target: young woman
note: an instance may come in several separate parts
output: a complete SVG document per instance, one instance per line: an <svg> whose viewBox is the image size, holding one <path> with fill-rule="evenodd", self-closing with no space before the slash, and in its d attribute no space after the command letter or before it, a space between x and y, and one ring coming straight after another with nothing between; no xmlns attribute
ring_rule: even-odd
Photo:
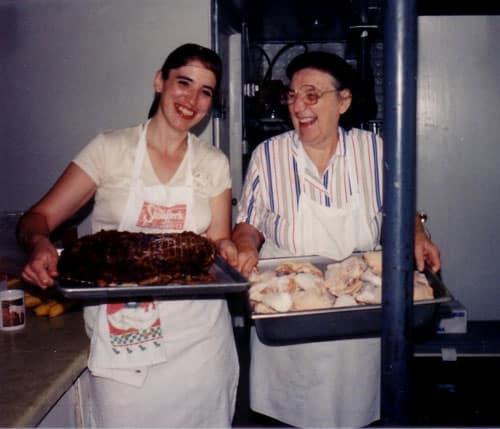
<svg viewBox="0 0 500 429"><path fill-rule="evenodd" d="M195 137L189 131L208 114L218 90L221 76L221 60L215 52L196 44L185 44L174 50L154 77L155 98L147 122L134 127L101 133L87 145L69 165L50 191L22 217L18 226L18 239L30 256L23 272L23 279L44 288L52 285L57 272L58 255L48 236L51 232L93 198L92 230L111 229L148 232L179 232L188 230L205 235L215 241L221 254L234 253L230 240L231 184L228 160L219 150ZM239 367L227 305L224 299L190 300L192 299L147 302L127 302L89 305L84 308L85 327L91 340L89 360L90 384L89 424L101 427L230 427L234 410Z"/></svg>

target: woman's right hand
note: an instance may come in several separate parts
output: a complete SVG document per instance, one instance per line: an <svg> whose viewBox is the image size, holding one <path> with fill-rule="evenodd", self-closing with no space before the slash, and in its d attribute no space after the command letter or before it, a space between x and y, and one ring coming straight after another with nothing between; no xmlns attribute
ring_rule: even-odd
<svg viewBox="0 0 500 429"><path fill-rule="evenodd" d="M48 237L40 236L32 248L29 259L22 272L22 278L28 282L37 285L43 289L54 285L54 277L58 276L57 265L59 257L57 250L51 242Z"/></svg>
<svg viewBox="0 0 500 429"><path fill-rule="evenodd" d="M252 225L245 223L238 223L235 227L231 238L236 245L238 251L237 262L237 268L244 276L249 277L252 272L257 266L259 258L259 248L264 240L263 235Z"/></svg>
<svg viewBox="0 0 500 429"><path fill-rule="evenodd" d="M256 248L252 246L238 246L237 266L236 267L244 276L248 278L252 272L256 267L258 263L259 254Z"/></svg>

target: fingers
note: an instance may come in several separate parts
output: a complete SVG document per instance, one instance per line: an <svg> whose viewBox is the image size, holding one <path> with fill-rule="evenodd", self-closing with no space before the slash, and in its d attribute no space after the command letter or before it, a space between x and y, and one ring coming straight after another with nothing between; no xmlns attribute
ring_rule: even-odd
<svg viewBox="0 0 500 429"><path fill-rule="evenodd" d="M414 250L416 267L418 271L423 271L426 263L427 263L435 273L441 269L441 263L440 252L438 248L434 244L431 240L426 237L424 239L420 239L415 241L415 248Z"/></svg>
<svg viewBox="0 0 500 429"><path fill-rule="evenodd" d="M218 248L219 254L232 266L237 268L238 258L238 254L236 246L232 241L228 240L223 240L219 243Z"/></svg>
<svg viewBox="0 0 500 429"><path fill-rule="evenodd" d="M417 246L416 244L415 249L415 261L416 267L419 272L423 271L425 266L425 262L424 251L423 246Z"/></svg>
<svg viewBox="0 0 500 429"><path fill-rule="evenodd" d="M237 268L244 276L249 277L252 272L257 265L258 261L258 254L255 252L246 251L238 253L238 259Z"/></svg>
<svg viewBox="0 0 500 429"><path fill-rule="evenodd" d="M218 244L218 252L228 263L239 271L245 276L248 277L257 265L258 261L258 254L256 250L252 249L246 249L239 251L235 243L230 240L221 240Z"/></svg>
<svg viewBox="0 0 500 429"><path fill-rule="evenodd" d="M31 266L26 266L23 271L21 277L26 281L30 283L38 286L43 289L47 288L54 285L53 277L49 275L47 270L43 269L38 269Z"/></svg>
<svg viewBox="0 0 500 429"><path fill-rule="evenodd" d="M21 276L25 281L39 286L44 289L54 285L54 279L58 274L57 268L58 256L55 249L45 249L44 251L38 252L35 251L25 267L24 268Z"/></svg>
<svg viewBox="0 0 500 429"><path fill-rule="evenodd" d="M425 256L427 262L431 267L434 272L438 272L441 268L441 263L440 252L438 248L431 242L431 244L427 250L427 252Z"/></svg>

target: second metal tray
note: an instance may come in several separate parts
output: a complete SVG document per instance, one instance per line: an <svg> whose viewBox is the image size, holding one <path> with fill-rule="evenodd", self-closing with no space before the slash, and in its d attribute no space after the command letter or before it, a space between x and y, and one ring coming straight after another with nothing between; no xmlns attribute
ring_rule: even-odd
<svg viewBox="0 0 500 429"><path fill-rule="evenodd" d="M259 314L252 311L251 316L259 338L265 345L283 345L332 340L379 337L382 329L382 305L357 305L359 306L343 307L327 309L265 314ZM415 337L426 336L433 332L438 321L437 317L440 303L451 301L453 298L441 281L434 274L426 273L430 284L434 291L435 299L429 300L415 301L413 308L413 327ZM273 269L281 263L286 261L309 262L315 265L324 272L328 264L336 262L330 259L316 256L300 257L264 259L259 261L259 270Z"/></svg>
<svg viewBox="0 0 500 429"><path fill-rule="evenodd" d="M248 280L218 255L209 272L216 279L210 283L177 284L173 283L162 285L135 285L131 284L103 286L103 287L75 280L63 279L56 279L56 285L63 295L68 298L75 299L100 299L115 298L150 297L185 297L202 295L205 296L241 292L245 290L249 284Z"/></svg>

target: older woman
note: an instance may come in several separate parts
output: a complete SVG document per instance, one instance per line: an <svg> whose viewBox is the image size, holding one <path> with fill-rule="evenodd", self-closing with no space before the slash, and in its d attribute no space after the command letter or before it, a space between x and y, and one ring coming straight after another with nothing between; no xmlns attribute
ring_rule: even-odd
<svg viewBox="0 0 500 429"><path fill-rule="evenodd" d="M154 77L155 98L147 122L133 127L101 133L81 151L47 194L24 215L19 224L19 241L31 255L23 273L23 279L45 288L52 285L57 274L58 254L49 239L50 233L91 199L96 199L91 221L94 232L111 229L148 232L179 232L189 230L207 236L216 242L222 254L233 246L230 240L231 184L228 161L221 151L191 135L190 130L208 114L220 83L222 61L214 51L198 45L186 44L174 50ZM84 307L85 327L91 339L89 362L90 375L90 403L85 408L89 419L85 425L101 427L230 427L234 411L239 367L227 305L224 299L202 300L183 299L148 302L112 302ZM169 222L175 209L176 222ZM146 212L156 219L149 223Z"/></svg>
<svg viewBox="0 0 500 429"><path fill-rule="evenodd" d="M350 117L356 94L354 70L339 56L324 52L308 52L293 59L287 69L290 85L286 97L294 129L263 142L253 153L242 193L233 240L238 248L238 268L248 275L261 257L317 254L341 260L356 250L372 250L379 244L382 218L382 140L373 133L350 127ZM379 418L380 339L357 339L273 347L263 345L252 329L250 387L251 409L297 427L361 427ZM440 267L439 251L426 235L420 222L416 222L415 253L417 267L422 270L425 260L437 271Z"/></svg>

